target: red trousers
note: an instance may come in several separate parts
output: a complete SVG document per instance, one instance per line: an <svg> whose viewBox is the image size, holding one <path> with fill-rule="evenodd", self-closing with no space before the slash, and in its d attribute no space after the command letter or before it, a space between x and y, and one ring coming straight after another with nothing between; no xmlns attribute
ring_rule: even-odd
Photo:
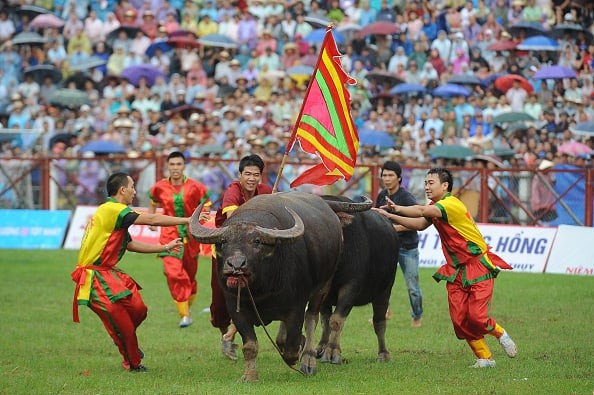
<svg viewBox="0 0 594 395"><path fill-rule="evenodd" d="M210 306L211 320L211 326L224 330L230 325L231 320L227 308L223 291L218 281L217 274L217 263L216 258L212 256L211 284L212 294L212 301Z"/></svg>
<svg viewBox="0 0 594 395"><path fill-rule="evenodd" d="M454 282L448 282L446 286L448 294L449 311L456 336L460 339L469 340L477 340L483 338L485 334L489 333L495 328L496 322L490 315L490 308L494 283L494 279L488 279L471 285L467 287L463 287L461 281L462 270L460 270Z"/></svg>
<svg viewBox="0 0 594 395"><path fill-rule="evenodd" d="M190 296L197 293L197 286L196 275L198 267L198 256L192 256L188 248L184 248L184 253L181 260L173 256L163 256L164 273L166 277L171 296L177 302L185 302L189 300Z"/></svg>
<svg viewBox="0 0 594 395"><path fill-rule="evenodd" d="M92 299L90 309L97 314L103 323L107 331L118 348L120 353L124 359L124 364L135 367L141 363L141 359L136 332L139 325L144 321L147 316L147 307L141 298L137 284L127 275L125 277L125 286L131 291L131 295L127 296L112 303L101 288L95 288L97 295Z"/></svg>

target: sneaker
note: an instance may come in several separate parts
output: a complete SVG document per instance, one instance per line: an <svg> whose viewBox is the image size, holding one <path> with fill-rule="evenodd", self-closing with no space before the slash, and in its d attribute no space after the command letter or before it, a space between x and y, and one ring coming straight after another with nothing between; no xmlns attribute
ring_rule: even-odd
<svg viewBox="0 0 594 395"><path fill-rule="evenodd" d="M179 325L180 328L184 328L189 326L192 325L192 318L188 316L185 316L181 318Z"/></svg>
<svg viewBox="0 0 594 395"><path fill-rule="evenodd" d="M411 325L412 327L417 328L421 327L422 325L422 319L420 318L416 319L413 319Z"/></svg>
<svg viewBox="0 0 594 395"><path fill-rule="evenodd" d="M143 373L148 372L148 369L143 365L141 364L135 367L130 367L129 371L131 372L138 373Z"/></svg>
<svg viewBox="0 0 594 395"><path fill-rule="evenodd" d="M238 348L237 344L236 344L229 340L225 340L223 337L222 342L222 353L228 358L234 361L238 360L237 352L237 348Z"/></svg>
<svg viewBox="0 0 594 395"><path fill-rule="evenodd" d="M469 367L474 368L488 368L495 367L496 364L494 359L486 359L478 358L474 364Z"/></svg>
<svg viewBox="0 0 594 395"><path fill-rule="evenodd" d="M508 356L508 357L512 358L516 356L517 354L517 347L515 343L507 333L508 332L504 331L502 336L498 339L501 345L505 351Z"/></svg>

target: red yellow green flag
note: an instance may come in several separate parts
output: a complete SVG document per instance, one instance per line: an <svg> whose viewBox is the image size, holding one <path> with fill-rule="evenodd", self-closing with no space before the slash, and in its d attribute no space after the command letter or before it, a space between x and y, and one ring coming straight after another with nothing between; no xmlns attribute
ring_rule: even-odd
<svg viewBox="0 0 594 395"><path fill-rule="evenodd" d="M340 59L341 55L332 34L332 25L326 29L325 37L322 44L318 61L308 88L296 126L293 137L287 145L287 153L291 150L295 141L299 141L302 151L319 156L322 162L302 173L289 186L294 187L304 184L329 185L340 179L348 180L353 176L359 144L358 134L350 112L350 95L344 84L355 84L356 80L352 78L343 70Z"/></svg>

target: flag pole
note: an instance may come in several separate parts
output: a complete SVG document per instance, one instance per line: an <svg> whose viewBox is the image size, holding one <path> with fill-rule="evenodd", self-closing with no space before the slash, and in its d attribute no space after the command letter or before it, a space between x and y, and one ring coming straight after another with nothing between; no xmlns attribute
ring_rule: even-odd
<svg viewBox="0 0 594 395"><path fill-rule="evenodd" d="M322 59L323 52L326 46L326 43L333 27L331 22L326 29L326 33L323 40L318 58L307 88L296 122L294 123L291 135L285 147L285 152L282 159L275 181L272 191L272 193L276 193L278 188L279 183L290 152L295 142L298 126L303 115L304 107L306 102L305 98L307 98L311 89L315 75L319 69L319 65Z"/></svg>

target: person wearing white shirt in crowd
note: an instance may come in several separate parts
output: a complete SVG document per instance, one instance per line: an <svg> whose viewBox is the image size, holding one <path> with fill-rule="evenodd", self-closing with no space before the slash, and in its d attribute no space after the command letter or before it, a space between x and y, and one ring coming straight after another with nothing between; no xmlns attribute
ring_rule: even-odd
<svg viewBox="0 0 594 395"><path fill-rule="evenodd" d="M297 22L293 18L290 12L285 12L284 17L284 18L281 23L281 29L282 33L285 33L289 38L291 41L294 37L295 31L297 24Z"/></svg>
<svg viewBox="0 0 594 395"><path fill-rule="evenodd" d="M140 57L144 57L147 49L151 45L151 41L142 31L138 31L135 36L131 43L131 51Z"/></svg>
<svg viewBox="0 0 594 395"><path fill-rule="evenodd" d="M306 22L304 18L305 17L302 13L296 16L295 36L296 35L300 33L301 37L306 37L313 29L313 28L310 24Z"/></svg>
<svg viewBox="0 0 594 395"><path fill-rule="evenodd" d="M263 21L266 17L268 15L268 11L262 0L253 0L250 6L249 7L249 12L258 18L259 21Z"/></svg>
<svg viewBox="0 0 594 395"><path fill-rule="evenodd" d="M431 49L437 49L439 53L440 57L444 62L448 62L451 53L452 43L447 36L446 32L443 30L438 31L438 36L431 44Z"/></svg>
<svg viewBox="0 0 594 395"><path fill-rule="evenodd" d="M541 120L543 115L541 110L543 110L542 105L538 100L538 95L533 91L529 96L525 104L523 109L526 113L530 115L536 120Z"/></svg>
<svg viewBox="0 0 594 395"><path fill-rule="evenodd" d="M509 102L511 107L512 111L519 112L523 111L524 104L527 98L527 91L522 87L520 81L514 80L512 87L506 92L505 96Z"/></svg>
<svg viewBox="0 0 594 395"><path fill-rule="evenodd" d="M150 64L160 70L165 74L169 74L170 61L170 57L166 54L164 54L160 48L156 48L154 54L150 60Z"/></svg>
<svg viewBox="0 0 594 395"><path fill-rule="evenodd" d="M40 86L33 78L32 74L26 74L25 80L17 86L17 91L23 98L27 99L27 103L31 97L36 103L40 90Z"/></svg>
<svg viewBox="0 0 594 395"><path fill-rule="evenodd" d="M431 82L436 83L438 83L439 79L438 73L430 62L426 62L424 66L422 71L420 73L421 84L424 86L430 85Z"/></svg>
<svg viewBox="0 0 594 395"><path fill-rule="evenodd" d="M407 65L408 59L404 52L404 48L402 46L398 46L395 53L394 54L390 59L388 65L388 71L394 73L398 70L397 65L400 64Z"/></svg>
<svg viewBox="0 0 594 395"><path fill-rule="evenodd" d="M5 41L11 37L16 31L14 23L11 19L8 18L8 12L4 9L0 9L0 43Z"/></svg>
<svg viewBox="0 0 594 395"><path fill-rule="evenodd" d="M103 24L103 35L106 36L112 31L116 29L121 25L120 23L113 12L109 12L106 16L106 18Z"/></svg>
<svg viewBox="0 0 594 395"><path fill-rule="evenodd" d="M441 139L444 123L440 116L438 108L434 108L431 112L431 117L424 122L423 128L428 134L430 129L435 129L435 138Z"/></svg>
<svg viewBox="0 0 594 395"><path fill-rule="evenodd" d="M52 42L51 46L47 53L47 58L51 64L52 64L57 68L61 68L62 64L69 57L63 45L61 45L57 40Z"/></svg>
<svg viewBox="0 0 594 395"><path fill-rule="evenodd" d="M219 22L218 27L218 33L226 36L230 38L235 41L237 41L238 33L238 25L237 20L231 15L224 13L223 20Z"/></svg>
<svg viewBox="0 0 594 395"><path fill-rule="evenodd" d="M63 27L62 34L68 40L77 34L78 31L84 30L84 26L82 22L78 18L75 12L73 10L69 15Z"/></svg>
<svg viewBox="0 0 594 395"><path fill-rule="evenodd" d="M449 63L452 63L459 55L458 50L461 49L465 57L469 57L469 47L467 42L464 38L464 34L461 32L455 32L454 35L454 39L451 45L451 50L448 58L444 58L449 60Z"/></svg>
<svg viewBox="0 0 594 395"><path fill-rule="evenodd" d="M104 29L104 23L97 16L96 12L92 8L89 12L89 16L85 19L84 26L84 32L90 40L92 44L96 44L96 43L101 41L105 41L106 35Z"/></svg>
<svg viewBox="0 0 594 395"><path fill-rule="evenodd" d="M578 81L575 77L570 80L569 87L565 90L564 94L564 98L567 102L568 101L576 102L577 100L581 100L582 96L582 92L581 87L580 89L578 85Z"/></svg>

